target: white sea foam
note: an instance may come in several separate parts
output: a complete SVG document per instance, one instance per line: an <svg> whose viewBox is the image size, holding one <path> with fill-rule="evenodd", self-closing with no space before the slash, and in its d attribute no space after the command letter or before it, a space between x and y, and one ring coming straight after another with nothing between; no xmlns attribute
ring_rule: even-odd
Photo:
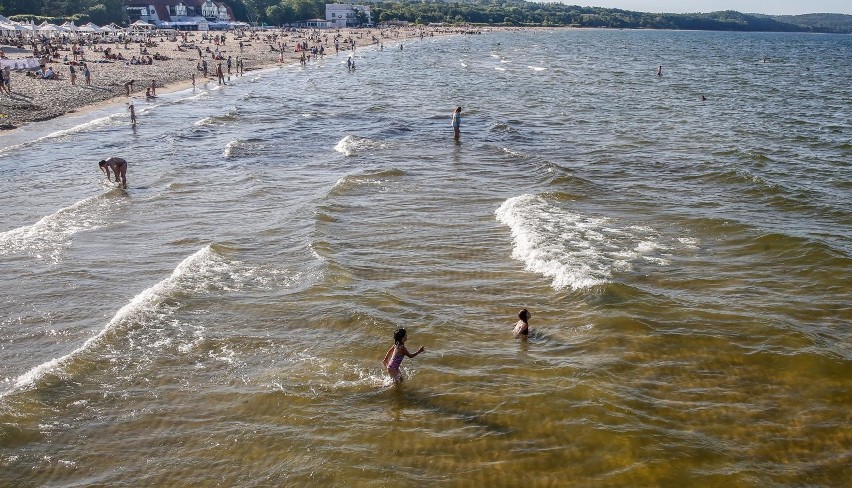
<svg viewBox="0 0 852 488"><path fill-rule="evenodd" d="M122 120L130 115L123 112L118 112L81 123L69 128L51 132L45 135L32 140L0 148L0 154L27 148L42 142L58 139L79 133L92 132L104 128L112 127L124 122Z"/></svg>
<svg viewBox="0 0 852 488"><path fill-rule="evenodd" d="M225 145L225 150L222 151L222 156L228 158L236 156L240 154L242 148L245 147L245 143L238 139L237 140L231 141Z"/></svg>
<svg viewBox="0 0 852 488"><path fill-rule="evenodd" d="M543 71L547 69L548 68L543 67L529 66L527 67L535 71Z"/></svg>
<svg viewBox="0 0 852 488"><path fill-rule="evenodd" d="M123 112L119 112L102 117L65 129L53 132L41 138L40 141L57 138L77 133L93 131L102 128L114 125L118 120L130 116Z"/></svg>
<svg viewBox="0 0 852 488"><path fill-rule="evenodd" d="M308 390L312 395L319 396L328 391L355 390L360 390L392 386L394 381L381 370L365 368L361 365L315 356L309 351L293 351L289 356L280 359L305 371L311 379L306 382L283 382L274 377L269 379L269 384L273 389L284 392L290 392L294 390ZM403 365L402 371L405 377L410 379L416 373Z"/></svg>
<svg viewBox="0 0 852 488"><path fill-rule="evenodd" d="M136 105L137 109L136 107L137 114L141 115L146 113L160 106L160 104L158 103L147 103L144 105Z"/></svg>
<svg viewBox="0 0 852 488"><path fill-rule="evenodd" d="M501 151L510 156L515 157L522 157L525 155L524 154L515 150L505 147L500 147Z"/></svg>
<svg viewBox="0 0 852 488"><path fill-rule="evenodd" d="M199 89L198 93L193 94L182 98L175 99L173 103L177 104L190 101L195 101L209 98L209 93L205 90L201 90ZM189 89L184 91L191 94L194 89Z"/></svg>
<svg viewBox="0 0 852 488"><path fill-rule="evenodd" d="M141 292L119 310L100 332L87 340L78 348L63 356L43 363L31 369L14 380L11 388L1 395L4 395L31 385L46 374L61 367L73 358L97 343L109 332L130 317L151 306L162 299L163 295L167 294L183 276L189 273L208 257L211 253L210 246L206 246L179 264L170 277Z"/></svg>
<svg viewBox="0 0 852 488"><path fill-rule="evenodd" d="M116 190L112 190L106 193L87 198L42 218L34 224L7 231L0 233L0 255L22 252L26 252L39 258L47 258L57 262L63 247L67 245L74 234L82 231L95 229L116 223L103 218L107 209L114 210L125 202L124 193Z"/></svg>
<svg viewBox="0 0 852 488"><path fill-rule="evenodd" d="M227 143L223 151L223 156L228 158L232 157L236 157L242 154L247 146L246 147L246 142L238 139L239 140L233 140Z"/></svg>
<svg viewBox="0 0 852 488"><path fill-rule="evenodd" d="M495 212L496 219L510 228L514 242L513 257L525 263L526 269L552 279L552 287L557 290L565 288L579 290L610 282L614 273L629 271L638 260L664 266L668 263L661 255L668 248L653 229L646 226L630 226L620 227L609 218L584 215L570 210L559 204L550 201L544 196L527 194L506 200Z"/></svg>
<svg viewBox="0 0 852 488"><path fill-rule="evenodd" d="M356 155L360 152L367 150L380 149L387 147L385 143L373 140L367 138L363 138L351 135L347 135L335 145L334 150L348 156Z"/></svg>
<svg viewBox="0 0 852 488"><path fill-rule="evenodd" d="M251 286L267 287L272 281L281 282L277 275L285 272L264 267L247 265L240 261L229 260L215 252L209 244L180 262L170 276L144 290L119 309L109 322L95 335L87 340L80 346L64 356L50 360L36 366L11 381L11 387L0 393L0 397L32 385L46 374L61 371L73 358L94 347L108 334L117 329L153 322L148 319L153 315L160 327L173 322L163 320L163 316L173 313L175 307L163 303L177 293L199 295L207 293L219 293L239 290ZM203 340L203 327L197 326L187 332L188 338L176 346L177 351L186 353ZM171 345L174 341L168 337L150 337L150 347L154 349ZM228 354L224 353L216 356L227 361ZM285 278L284 285L289 285L292 281Z"/></svg>

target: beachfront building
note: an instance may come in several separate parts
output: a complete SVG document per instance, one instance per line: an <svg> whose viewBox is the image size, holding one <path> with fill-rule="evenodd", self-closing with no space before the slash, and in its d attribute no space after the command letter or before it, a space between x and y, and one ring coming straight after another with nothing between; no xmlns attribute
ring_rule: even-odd
<svg viewBox="0 0 852 488"><path fill-rule="evenodd" d="M223 3L210 0L128 0L127 12L131 22L140 21L159 27L178 28L185 27L189 30L198 30L198 27L205 26L209 23L226 23L234 21L234 16L230 7Z"/></svg>
<svg viewBox="0 0 852 488"><path fill-rule="evenodd" d="M355 5L347 3L341 4L326 4L326 20L331 22L332 26L337 28L344 27L352 27L360 25L365 18L366 20L365 25L372 25L370 7L365 5ZM364 15L357 15L359 13Z"/></svg>
<svg viewBox="0 0 852 488"><path fill-rule="evenodd" d="M308 20L298 21L287 25L289 26L299 28L304 28L321 29L334 27L332 23L324 19L306 19Z"/></svg>

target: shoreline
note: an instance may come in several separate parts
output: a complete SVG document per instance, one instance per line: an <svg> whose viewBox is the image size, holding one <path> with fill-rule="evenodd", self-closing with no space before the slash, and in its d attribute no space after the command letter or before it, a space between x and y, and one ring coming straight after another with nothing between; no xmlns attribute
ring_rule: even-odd
<svg viewBox="0 0 852 488"><path fill-rule="evenodd" d="M311 49L324 49L324 56L345 55L352 51L350 41L355 42L355 49L383 43L398 43L422 38L458 34L468 31L435 27L407 27L388 29L348 28L344 29L246 32L209 32L207 40L200 32L188 32L185 44L182 35L172 39L152 35L153 45L146 46L147 54L139 54L144 47L139 43L107 43L97 45L127 59L119 61L106 61L102 52L91 51L88 45L82 61L86 61L91 73L91 86L87 86L80 66L76 66L76 82L73 86L70 79L70 65L64 59L71 56L70 44L60 47L60 58L46 63L60 75L58 80L46 80L28 76L25 71L11 72L11 94L0 93L0 136L20 131L31 123L47 121L71 114L80 114L146 97L146 90L154 80L157 94L171 93L193 87L192 74L196 74L196 84L217 83L216 66L221 62L225 81L236 76L236 59L243 59L244 74L299 63L303 52L307 55L306 63L311 63ZM164 60L153 60L152 64L131 64L125 60L137 55L145 57L159 55L169 58ZM202 59L208 62L208 77L196 68ZM10 59L31 57L31 51L11 54ZM308 51L296 52L294 47L299 43L307 43ZM133 88L128 96L124 84L134 80ZM222 44L215 43L212 36L225 36ZM229 75L226 65L229 55L233 66ZM339 52L335 53L335 41L339 42ZM217 51L223 59L212 59Z"/></svg>

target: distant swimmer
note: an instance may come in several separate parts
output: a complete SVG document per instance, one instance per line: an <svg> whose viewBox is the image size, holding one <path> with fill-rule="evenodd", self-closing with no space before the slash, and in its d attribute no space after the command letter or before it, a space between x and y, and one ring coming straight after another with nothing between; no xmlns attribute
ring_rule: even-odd
<svg viewBox="0 0 852 488"><path fill-rule="evenodd" d="M702 102L707 100L707 98L703 95L702 94L701 99Z"/></svg>
<svg viewBox="0 0 852 488"><path fill-rule="evenodd" d="M526 338L529 333L529 320L532 315L526 308L521 310L518 314L519 320L515 325L513 330L513 334L515 338Z"/></svg>
<svg viewBox="0 0 852 488"><path fill-rule="evenodd" d="M657 76L662 76L662 65L660 65L657 72Z"/></svg>
<svg viewBox="0 0 852 488"><path fill-rule="evenodd" d="M408 351L405 345L407 338L407 334L405 328L399 328L394 333L394 344L387 352L382 362L388 373L395 383L403 381L400 370L401 361L406 357L413 358L426 350L423 345L413 354Z"/></svg>
<svg viewBox="0 0 852 488"><path fill-rule="evenodd" d="M452 125L454 132L454 138L457 142L460 138L460 133L461 115L462 107L457 107L452 116Z"/></svg>
<svg viewBox="0 0 852 488"><path fill-rule="evenodd" d="M107 177L109 181L112 181L110 177L110 170L112 170L115 180L118 184L120 177L123 188L127 189L126 173L128 164L127 161L122 158L115 157L111 157L105 160L101 160L98 164L100 169Z"/></svg>

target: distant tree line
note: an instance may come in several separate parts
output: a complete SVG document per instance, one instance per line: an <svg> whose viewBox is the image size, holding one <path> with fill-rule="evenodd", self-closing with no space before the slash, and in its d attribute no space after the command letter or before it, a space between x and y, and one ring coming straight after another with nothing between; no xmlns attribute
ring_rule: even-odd
<svg viewBox="0 0 852 488"><path fill-rule="evenodd" d="M774 16L773 18L781 22L792 23L803 27L812 32L831 33L841 33L848 34L852 33L852 15L823 13L816 13L814 14L806 14L791 16Z"/></svg>
<svg viewBox="0 0 852 488"><path fill-rule="evenodd" d="M61 24L67 21L73 21L78 24L90 22L90 21L102 26L111 22L121 23L126 20L125 0L0 0L0 14L16 21L34 21L37 25L44 21Z"/></svg>
<svg viewBox="0 0 852 488"><path fill-rule="evenodd" d="M370 5L374 22L405 21L414 24L427 24L431 23L521 26L564 26L632 29L673 29L733 31L816 32L852 33L852 15L832 14L812 14L792 16L772 16L745 14L734 11L722 11L707 13L673 14L646 13L595 7L583 7L558 3L538 3L519 0L469 0L459 1L423 0L381 1L364 3ZM0 14L10 17L45 18L92 21L99 24L126 22L125 0L0 0ZM279 25L312 18L324 18L326 0L225 0L239 20L260 24Z"/></svg>

